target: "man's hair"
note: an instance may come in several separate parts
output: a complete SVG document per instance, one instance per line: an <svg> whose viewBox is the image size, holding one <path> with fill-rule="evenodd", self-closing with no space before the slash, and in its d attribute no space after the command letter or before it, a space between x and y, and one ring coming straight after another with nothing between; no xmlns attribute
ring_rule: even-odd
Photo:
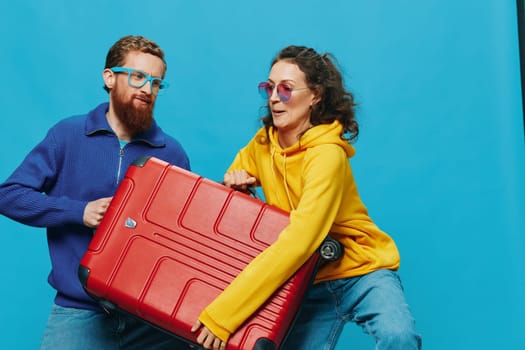
<svg viewBox="0 0 525 350"><path fill-rule="evenodd" d="M129 35L121 38L110 48L106 56L105 69L123 65L125 61L127 54L131 52L138 52L147 53L158 57L164 62L164 68L162 78L165 76L167 68L163 50L154 42L142 36L133 36ZM109 92L108 88L104 85L104 89Z"/></svg>

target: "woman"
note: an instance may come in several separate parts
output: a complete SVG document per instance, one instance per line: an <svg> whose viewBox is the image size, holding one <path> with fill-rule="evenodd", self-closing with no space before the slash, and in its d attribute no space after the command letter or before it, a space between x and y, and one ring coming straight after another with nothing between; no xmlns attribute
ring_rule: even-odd
<svg viewBox="0 0 525 350"><path fill-rule="evenodd" d="M355 119L353 95L344 89L342 76L328 54L320 55L313 49L300 46L290 46L283 49L273 60L268 80L258 85L260 92L267 99L268 114L262 119L264 126L237 155L224 178L225 185L243 191L250 185L261 186L267 202L290 212L290 223L281 233L278 240L251 262L243 271L201 314L192 331L196 331L203 325L197 341L206 348L224 349L229 336L284 282L310 257L329 233L344 246L344 256L336 262L325 264L317 273L314 286L307 292L299 317L282 347L289 350L306 349L334 349L346 322L353 321L376 339L377 349L421 349L421 340L414 327L414 321L406 303L400 280L396 272L399 266L399 255L394 241L374 224L359 196L348 159L355 153L350 143L358 136L358 125Z"/></svg>

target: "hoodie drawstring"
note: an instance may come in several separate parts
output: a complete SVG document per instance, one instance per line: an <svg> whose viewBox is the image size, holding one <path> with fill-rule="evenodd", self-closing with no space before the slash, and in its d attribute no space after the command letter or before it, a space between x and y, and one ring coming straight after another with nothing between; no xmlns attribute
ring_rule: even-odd
<svg viewBox="0 0 525 350"><path fill-rule="evenodd" d="M290 206L292 210L295 210L295 206L294 206L289 192L289 188L287 182L286 161L287 157L285 153L284 155L283 162L283 167L284 167L283 171L284 185L288 201Z"/></svg>
<svg viewBox="0 0 525 350"><path fill-rule="evenodd" d="M291 210L295 210L295 207L291 199L287 182L286 163L287 155L283 153L283 178L284 186L288 202L290 206ZM275 179L279 178L276 176L274 164L274 158L276 150L276 148L272 143L271 148L271 155L270 159L271 163L270 165L272 170L272 174L274 179Z"/></svg>

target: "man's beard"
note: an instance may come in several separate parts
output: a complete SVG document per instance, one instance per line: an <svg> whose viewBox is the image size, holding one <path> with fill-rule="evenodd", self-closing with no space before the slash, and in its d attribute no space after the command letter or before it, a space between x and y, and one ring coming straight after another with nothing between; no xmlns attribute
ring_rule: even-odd
<svg viewBox="0 0 525 350"><path fill-rule="evenodd" d="M132 136L134 136L149 129L153 121L153 104L150 98L150 102L148 105L137 108L133 103L133 96L126 102L124 94L115 91L116 93L113 99L113 108L120 122Z"/></svg>

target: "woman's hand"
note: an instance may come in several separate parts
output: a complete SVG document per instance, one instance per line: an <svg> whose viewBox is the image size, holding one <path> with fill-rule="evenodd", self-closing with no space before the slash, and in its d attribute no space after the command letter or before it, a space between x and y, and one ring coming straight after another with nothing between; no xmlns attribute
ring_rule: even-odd
<svg viewBox="0 0 525 350"><path fill-rule="evenodd" d="M249 186L255 184L256 178L250 175L243 169L239 170L234 170L227 172L224 176L224 185L225 185L239 191L246 192L248 187Z"/></svg>
<svg viewBox="0 0 525 350"><path fill-rule="evenodd" d="M201 345L206 349L219 350L226 350L226 343L219 338L214 335L211 331L198 320L197 320L190 331L195 332L202 326L202 330L197 338L197 342Z"/></svg>

